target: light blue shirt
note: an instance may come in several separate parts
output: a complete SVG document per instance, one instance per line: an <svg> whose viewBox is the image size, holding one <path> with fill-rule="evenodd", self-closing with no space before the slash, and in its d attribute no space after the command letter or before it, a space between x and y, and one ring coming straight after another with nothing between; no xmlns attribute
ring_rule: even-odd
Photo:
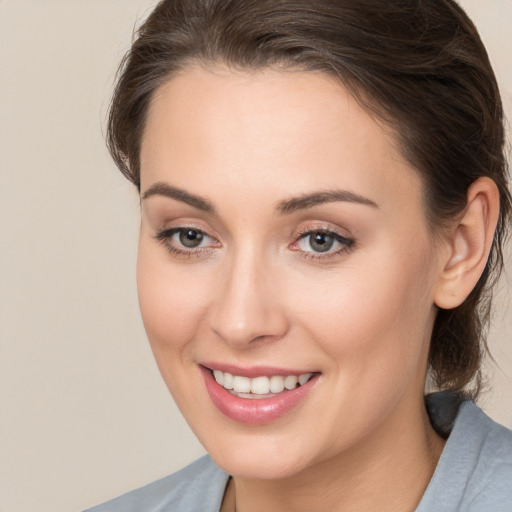
<svg viewBox="0 0 512 512"><path fill-rule="evenodd" d="M450 395L442 393L427 396L427 405L433 425L440 431L450 432L448 439L434 474L416 512L512 512L512 432L494 422L471 402L459 402ZM205 456L178 472L84 512L219 512L224 492L229 476L215 465L210 456Z"/></svg>

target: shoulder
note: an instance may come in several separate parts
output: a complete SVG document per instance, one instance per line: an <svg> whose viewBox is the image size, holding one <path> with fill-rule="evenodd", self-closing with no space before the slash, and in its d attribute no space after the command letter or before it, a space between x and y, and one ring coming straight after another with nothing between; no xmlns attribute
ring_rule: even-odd
<svg viewBox="0 0 512 512"><path fill-rule="evenodd" d="M460 450L465 452L464 458L473 464L473 471L469 480L466 495L467 509L471 511L489 510L510 512L512 508L512 431L494 422L473 403L466 403L461 413L462 418L460 432Z"/></svg>
<svg viewBox="0 0 512 512"><path fill-rule="evenodd" d="M176 512L192 512L200 510L206 512L218 512L229 476L218 468L209 456L204 456L178 472L158 480L138 489L134 490L101 505L89 509L84 512L160 512L166 510L172 510Z"/></svg>
<svg viewBox="0 0 512 512"><path fill-rule="evenodd" d="M420 512L433 510L479 512L510 512L512 508L512 432L504 427L496 423L472 402L463 402L460 406L451 432L440 460L422 501L417 511Z"/></svg>

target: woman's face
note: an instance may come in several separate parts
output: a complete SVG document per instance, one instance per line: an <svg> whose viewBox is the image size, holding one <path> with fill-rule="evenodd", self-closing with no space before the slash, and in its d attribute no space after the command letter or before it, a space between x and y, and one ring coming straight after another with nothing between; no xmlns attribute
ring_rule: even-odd
<svg viewBox="0 0 512 512"><path fill-rule="evenodd" d="M189 424L216 462L231 474L262 479L290 476L333 458L348 457L357 448L391 448L400 434L421 418L429 339L434 318L433 295L442 265L430 237L423 208L421 180L398 152L393 139L339 84L322 74L288 71L233 72L221 67L208 71L195 66L179 74L156 92L149 113L142 143L141 162L142 221L139 246L138 283L141 310L147 333L163 378ZM296 376L304 385L295 388Z"/></svg>

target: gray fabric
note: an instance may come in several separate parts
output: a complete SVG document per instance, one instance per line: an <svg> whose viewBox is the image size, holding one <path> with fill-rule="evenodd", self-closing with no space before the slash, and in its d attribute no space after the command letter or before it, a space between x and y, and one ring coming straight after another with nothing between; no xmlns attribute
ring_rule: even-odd
<svg viewBox="0 0 512 512"><path fill-rule="evenodd" d="M494 422L472 403L456 401L445 393L428 396L426 401L433 425L440 431L446 431L453 425L451 432L435 472L416 512L512 512L512 432ZM229 476L216 466L209 456L205 456L178 472L85 512L218 512Z"/></svg>
<svg viewBox="0 0 512 512"><path fill-rule="evenodd" d="M456 420L430 483L415 512L512 512L512 432L495 423L471 402L464 402L460 407ZM433 424L435 425L436 418L430 409Z"/></svg>
<svg viewBox="0 0 512 512"><path fill-rule="evenodd" d="M84 512L219 512L224 492L229 476L216 466L209 456L204 456L181 470L175 473L91 509Z"/></svg>

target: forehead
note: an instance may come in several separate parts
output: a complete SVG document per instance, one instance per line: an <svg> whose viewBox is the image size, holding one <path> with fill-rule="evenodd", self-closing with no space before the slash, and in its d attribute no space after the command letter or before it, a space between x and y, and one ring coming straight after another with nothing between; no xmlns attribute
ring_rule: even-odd
<svg viewBox="0 0 512 512"><path fill-rule="evenodd" d="M141 182L143 190L156 181L171 181L174 186L189 189L192 185L199 194L210 196L220 184L225 193L255 195L261 187L287 195L298 195L312 188L342 187L357 193L364 191L366 195L411 193L420 199L421 186L418 175L399 153L394 136L362 107L339 82L324 74L311 72L266 69L252 72L231 70L225 67L207 69L197 66L184 70L157 90L151 102L141 147Z"/></svg>

